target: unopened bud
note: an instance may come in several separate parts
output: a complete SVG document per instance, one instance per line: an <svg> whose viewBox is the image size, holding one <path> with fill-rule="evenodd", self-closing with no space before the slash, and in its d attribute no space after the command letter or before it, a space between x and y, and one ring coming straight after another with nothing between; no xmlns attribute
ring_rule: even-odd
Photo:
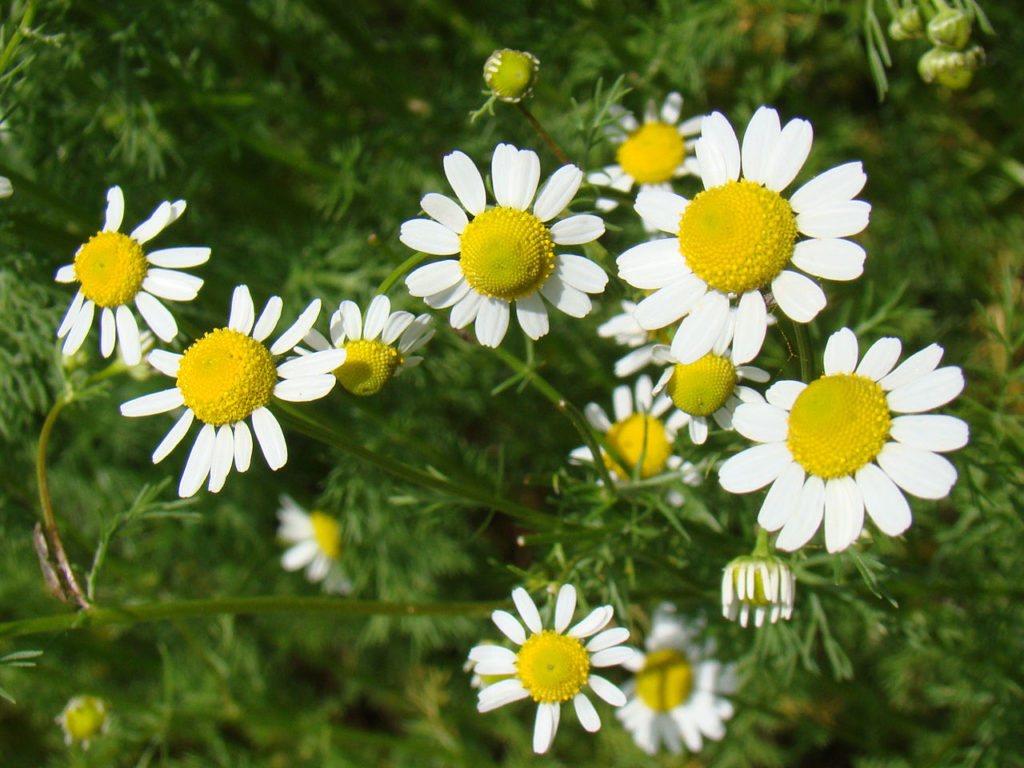
<svg viewBox="0 0 1024 768"><path fill-rule="evenodd" d="M968 87L976 70L980 67L984 60L984 51L980 46L976 45L966 51L959 51L937 47L926 52L918 62L918 70L921 77L927 83L936 83L955 90L961 90Z"/></svg>
<svg viewBox="0 0 1024 768"><path fill-rule="evenodd" d="M970 39L972 27L972 22L970 14L954 8L946 7L941 10L927 23L927 37L935 46L943 46L956 50L961 50L966 46Z"/></svg>
<svg viewBox="0 0 1024 768"><path fill-rule="evenodd" d="M894 40L901 41L923 37L924 27L919 7L915 6L910 6L901 9L895 14L888 28L889 36Z"/></svg>
<svg viewBox="0 0 1024 768"><path fill-rule="evenodd" d="M537 78L540 61L530 52L502 49L494 52L485 63L483 73L485 82L492 92L499 100L512 103L519 102L531 92Z"/></svg>
<svg viewBox="0 0 1024 768"><path fill-rule="evenodd" d="M109 725L107 706L103 700L93 696L83 695L72 697L56 720L63 730L66 745L78 744L83 749L88 749L91 742L96 736L106 732Z"/></svg>

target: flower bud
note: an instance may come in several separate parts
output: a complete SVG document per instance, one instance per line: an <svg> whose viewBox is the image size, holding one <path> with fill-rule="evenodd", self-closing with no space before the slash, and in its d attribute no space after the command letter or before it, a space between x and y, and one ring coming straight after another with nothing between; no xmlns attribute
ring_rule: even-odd
<svg viewBox="0 0 1024 768"><path fill-rule="evenodd" d="M888 28L889 35L893 40L900 41L919 38L923 36L924 26L919 8L915 5L899 9L894 16Z"/></svg>
<svg viewBox="0 0 1024 768"><path fill-rule="evenodd" d="M106 732L109 725L107 706L103 700L93 696L81 695L71 698L55 721L63 728L65 745L79 744L83 750L88 749L92 739L101 734Z"/></svg>
<svg viewBox="0 0 1024 768"><path fill-rule="evenodd" d="M971 15L961 10L948 7L944 7L927 23L927 38L936 46L943 46L957 50L962 50L968 43L971 35L972 25Z"/></svg>
<svg viewBox="0 0 1024 768"><path fill-rule="evenodd" d="M984 60L984 50L976 44L966 51L958 51L947 48L936 47L929 50L919 59L918 70L921 77L926 83L936 83L955 90L960 90L969 86L975 70L980 67Z"/></svg>
<svg viewBox="0 0 1024 768"><path fill-rule="evenodd" d="M780 617L787 620L792 616L795 592L795 579L789 566L777 557L771 554L736 557L724 570L722 586L722 598L723 616L732 621L738 621L745 628L752 613L755 625L760 628L767 616L770 623L775 623Z"/></svg>
<svg viewBox="0 0 1024 768"><path fill-rule="evenodd" d="M492 53L485 63L483 71L484 80L488 87L499 100L512 103L519 102L531 92L537 78L539 69L539 60L530 52L502 49Z"/></svg>

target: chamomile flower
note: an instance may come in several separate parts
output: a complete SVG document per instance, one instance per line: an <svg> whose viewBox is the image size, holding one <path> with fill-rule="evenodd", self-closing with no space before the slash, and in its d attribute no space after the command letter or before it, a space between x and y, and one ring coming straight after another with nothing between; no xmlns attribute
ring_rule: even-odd
<svg viewBox="0 0 1024 768"><path fill-rule="evenodd" d="M860 162L849 162L826 171L804 184L788 200L779 193L795 179L812 146L812 127L806 120L794 119L781 128L776 110L761 106L750 120L741 147L730 123L718 111L705 118L695 150L704 189L691 200L664 190L640 190L635 207L638 213L671 236L633 246L618 257L619 276L635 287L652 292L637 305L636 318L642 328L661 329L683 318L672 342L672 354L682 363L692 363L708 353L726 325L734 298L738 307L732 357L741 364L752 360L763 343L768 320L768 295L790 319L803 323L812 320L826 304L825 294L813 279L787 268L791 264L813 276L835 280L852 280L862 273L865 254L861 246L844 238L862 231L868 222L870 204L853 198L867 181Z"/></svg>
<svg viewBox="0 0 1024 768"><path fill-rule="evenodd" d="M601 338L612 338L618 344L632 348L631 352L627 353L614 364L614 374L619 377L629 376L654 362L654 351L658 345L655 341L655 332L641 328L633 315L637 304L628 300L621 300L622 312L612 317L597 328L598 334Z"/></svg>
<svg viewBox="0 0 1024 768"><path fill-rule="evenodd" d="M732 430L732 413L741 402L763 402L762 396L755 390L739 383L744 380L766 383L770 377L767 372L754 366L738 364L732 347L735 313L733 309L727 323L710 351L696 361L684 364L674 357L671 348L661 344L653 350L654 361L668 365L654 388L655 393L667 392L677 409L670 418L680 428L686 424L692 442L699 445L705 442L709 432L709 416L724 430Z"/></svg>
<svg viewBox="0 0 1024 768"><path fill-rule="evenodd" d="M683 99L679 92L671 92L659 109L653 99L648 101L642 123L638 122L635 116L618 105L611 105L617 119L607 127L606 133L610 140L617 145L616 162L586 176L589 183L606 186L621 192L629 192L636 183L643 189L653 188L671 191L670 180L697 172L697 164L692 152L694 142L691 138L700 132L703 116L692 117L680 123ZM611 210L617 207L617 201L601 197L597 202L598 210Z"/></svg>
<svg viewBox="0 0 1024 768"><path fill-rule="evenodd" d="M901 352L901 341L890 337L877 340L860 360L857 336L846 327L830 336L824 354L824 375L811 383L780 381L767 390L765 403L744 403L737 408L733 419L736 431L761 444L740 452L723 463L719 471L720 484L732 493L747 493L772 484L759 512L758 524L769 531L781 530L774 546L791 552L808 543L824 520L826 550L840 552L856 540L863 529L865 510L880 532L896 537L911 525L911 509L902 491L927 500L945 497L958 477L955 467L938 453L959 449L969 441L967 423L948 415L921 415L954 399L965 386L959 366L938 367L944 349L933 343L894 368Z"/></svg>
<svg viewBox="0 0 1024 768"><path fill-rule="evenodd" d="M733 670L710 657L714 647L709 643L702 646L693 641L697 627L689 628L674 614L674 607L666 604L660 607L654 616L650 633L645 643L646 653L638 652L623 665L635 673L635 678L624 686L629 700L615 714L643 752L653 755L664 745L671 753L680 753L683 747L694 753L701 751L704 739L721 740L725 733L725 722L734 715L733 705L722 695L731 693L735 687Z"/></svg>
<svg viewBox="0 0 1024 768"><path fill-rule="evenodd" d="M248 471L254 439L245 419L250 419L265 459L272 470L280 469L287 461L287 448L279 422L267 407L273 397L294 402L318 399L328 393L337 381L331 372L345 361L345 350L331 349L288 359L276 364L274 358L288 353L307 334L320 311L319 298L310 303L296 321L269 346L263 343L278 325L283 303L278 296L271 297L257 320L249 289L243 284L234 289L227 326L210 331L180 354L155 349L148 357L149 363L161 373L176 378L175 387L127 401L119 408L124 416L135 417L163 413L185 406L185 410L152 454L153 464L161 461L178 445L195 419L203 423L184 468L178 490L180 497L192 496L209 477L208 491L219 492L233 464L238 472Z"/></svg>
<svg viewBox="0 0 1024 768"><path fill-rule="evenodd" d="M128 235L119 232L124 212L124 198L120 187L114 186L107 191L107 205L103 229L78 248L73 262L58 269L54 280L64 283L79 282L79 288L57 331L57 336L64 339L63 355L75 354L92 326L96 308L100 307L100 349L103 357L109 357L118 343L127 364L135 366L141 359L140 335L137 321L130 307L132 302L151 330L164 342L170 342L177 334L177 322L160 300L187 301L194 299L203 283L203 279L176 270L201 265L209 259L210 249L205 247L174 247L146 253L141 247L181 216L186 207L186 201L162 202L148 218Z"/></svg>
<svg viewBox="0 0 1024 768"><path fill-rule="evenodd" d="M770 551L766 532L759 528L757 545L750 555L738 557L729 563L723 572L722 591L723 616L731 621L738 621L742 627L746 627L752 615L755 627L761 627L766 617L772 623L776 623L779 618L790 619L794 605L796 580L789 566Z"/></svg>
<svg viewBox="0 0 1024 768"><path fill-rule="evenodd" d="M337 519L317 510L308 513L287 495L281 495L278 513L279 527L277 533L279 538L291 545L282 556L282 565L286 571L296 571L304 568L307 579L313 583L323 582L324 592L346 594L351 591L351 584L342 572L340 565L341 545L341 525Z"/></svg>
<svg viewBox="0 0 1024 768"><path fill-rule="evenodd" d="M95 738L107 732L110 723L107 704L100 698L88 695L79 695L70 699L56 719L63 732L65 745L78 744L82 750L87 750Z"/></svg>
<svg viewBox="0 0 1024 768"><path fill-rule="evenodd" d="M629 638L629 630L621 627L600 631L613 619L614 611L611 605L599 606L580 622L569 628L576 606L576 589L571 585L563 585L559 591L555 607L553 629L544 629L538 608L522 587L513 590L512 597L526 630L512 614L499 609L492 613L493 621L506 637L519 647L516 652L498 645L480 644L470 651L469 658L476 663L475 670L482 678L491 675L511 676L484 687L478 694L478 711L487 712L509 703L529 697L537 703L533 740L534 752L545 753L554 740L559 724L561 703L572 700L577 717L587 731L596 733L601 724L598 713L583 690L586 685L602 699L615 707L626 703L626 697L617 686L590 670L621 664L633 655L634 650L621 644ZM592 639L584 645L582 641L593 635Z"/></svg>
<svg viewBox="0 0 1024 768"><path fill-rule="evenodd" d="M667 472L677 472L682 480L690 485L700 485L702 475L693 464L672 453L672 444L683 419L677 418L664 421L660 418L673 405L667 396L653 397L651 378L643 374L637 379L633 392L625 384L613 390L613 403L614 423L597 403L588 403L583 412L591 425L603 435L612 449L625 464L621 464L603 451L600 460L605 464L614 479L625 482L632 480L635 471L642 480ZM570 454L572 461L593 463L596 459L589 447L583 446L573 450Z"/></svg>
<svg viewBox="0 0 1024 768"><path fill-rule="evenodd" d="M316 330L311 330L304 340L315 350L326 350L333 346L346 351L345 361L334 372L342 387L355 395L372 395L380 391L386 383L403 370L419 364L423 357L410 355L433 337L432 318L425 314L415 317L407 311L390 312L390 301L387 296L377 295L371 300L364 320L357 304L349 300L342 301L330 320L330 342Z"/></svg>
<svg viewBox="0 0 1024 768"><path fill-rule="evenodd" d="M603 292L608 279L602 267L580 255L554 252L556 246L580 245L597 239L605 231L602 218L588 214L571 215L547 225L570 204L584 177L579 168L570 164L557 169L537 195L541 162L534 151L518 149L510 144L498 144L492 156L491 179L497 205L487 209L484 179L470 157L456 150L443 158L446 175L461 205L445 195L429 192L420 202L430 219L416 218L402 223L399 239L410 248L429 254L459 257L434 262L418 268L405 279L409 291L435 309L451 307L450 324L461 329L474 322L477 339L485 346L496 347L506 335L512 303L520 326L531 339L539 339L549 331L548 313L542 297L561 311L574 317L585 317L593 307L587 294Z"/></svg>

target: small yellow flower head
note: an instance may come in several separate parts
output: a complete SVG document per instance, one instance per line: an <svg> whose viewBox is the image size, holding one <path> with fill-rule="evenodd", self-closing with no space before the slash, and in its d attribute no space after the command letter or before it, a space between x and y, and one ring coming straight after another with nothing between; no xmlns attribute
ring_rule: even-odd
<svg viewBox="0 0 1024 768"><path fill-rule="evenodd" d="M977 44L964 52L942 47L935 47L926 52L918 61L918 70L921 77L926 83L937 83L954 90L961 90L968 87L975 71L980 67L984 60L984 50Z"/></svg>
<svg viewBox="0 0 1024 768"><path fill-rule="evenodd" d="M86 695L80 695L70 699L56 721L61 727L64 733L65 744L69 746L75 743L79 744L83 750L88 749L93 738L106 732L109 726L108 710L105 702L97 697Z"/></svg>
<svg viewBox="0 0 1024 768"><path fill-rule="evenodd" d="M488 87L499 100L511 103L517 103L530 94L538 76L540 61L530 52L502 49L493 52L484 64L483 77Z"/></svg>
<svg viewBox="0 0 1024 768"><path fill-rule="evenodd" d="M949 7L944 7L929 21L926 30L929 41L936 46L960 50L965 48L970 39L972 28L972 22L971 15L965 11Z"/></svg>
<svg viewBox="0 0 1024 768"><path fill-rule="evenodd" d="M900 41L919 38L923 36L924 26L919 7L912 5L903 8L896 12L888 28L889 35L893 40Z"/></svg>

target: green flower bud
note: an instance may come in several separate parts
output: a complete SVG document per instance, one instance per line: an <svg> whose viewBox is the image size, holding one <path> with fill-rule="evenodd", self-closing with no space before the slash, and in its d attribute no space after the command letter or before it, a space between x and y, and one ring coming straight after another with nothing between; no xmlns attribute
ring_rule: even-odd
<svg viewBox="0 0 1024 768"><path fill-rule="evenodd" d="M735 558L724 570L722 585L722 598L723 616L746 627L752 616L755 627L761 627L766 617L771 624L781 618L787 620L792 616L795 593L795 577L787 564L775 556L765 553Z"/></svg>
<svg viewBox="0 0 1024 768"><path fill-rule="evenodd" d="M499 100L512 103L519 102L531 92L538 75L540 61L530 52L502 49L492 53L485 63L483 71L484 80L491 91Z"/></svg>
<svg viewBox="0 0 1024 768"><path fill-rule="evenodd" d="M923 36L924 26L919 7L915 5L900 9L893 18L888 29L889 36L894 40L901 41L919 38Z"/></svg>
<svg viewBox="0 0 1024 768"><path fill-rule="evenodd" d="M918 63L918 70L921 77L926 83L936 83L955 90L961 90L968 87L972 79L974 71L980 67L984 60L984 52L981 46L976 45L966 51L958 51L941 47L932 48L921 57Z"/></svg>
<svg viewBox="0 0 1024 768"><path fill-rule="evenodd" d="M104 701L94 696L83 695L74 697L68 701L64 709L56 719L64 733L64 737L66 745L78 744L83 749L88 749L92 740L97 736L106 732L109 726L108 713L107 707Z"/></svg>
<svg viewBox="0 0 1024 768"><path fill-rule="evenodd" d="M927 38L936 46L943 46L957 50L962 50L970 40L972 25L971 15L963 11L948 7L941 9L927 24Z"/></svg>

